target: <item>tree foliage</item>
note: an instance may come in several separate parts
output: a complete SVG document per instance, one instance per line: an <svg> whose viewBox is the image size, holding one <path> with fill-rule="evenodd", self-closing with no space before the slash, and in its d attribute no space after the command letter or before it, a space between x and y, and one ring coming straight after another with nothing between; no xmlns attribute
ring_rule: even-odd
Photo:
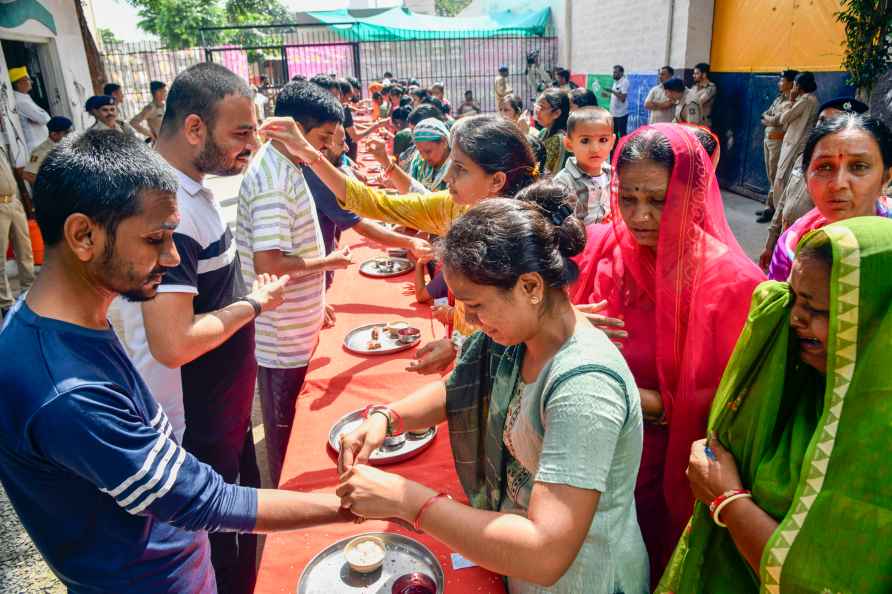
<svg viewBox="0 0 892 594"><path fill-rule="evenodd" d="M182 48L232 43L248 44L252 34L250 30L215 32L201 32L201 28L249 24L266 24L280 22L287 22L290 18L287 10L279 0L126 0L138 9L140 28L159 37L168 48Z"/></svg>
<svg viewBox="0 0 892 594"><path fill-rule="evenodd" d="M472 0L435 0L435 10L437 15L444 16L455 16L468 6L469 6Z"/></svg>
<svg viewBox="0 0 892 594"><path fill-rule="evenodd" d="M865 97L869 96L873 86L882 74L892 67L892 0L842 0L842 10L834 16L845 26L846 42L845 58L842 65L849 73L849 83L863 92Z"/></svg>
<svg viewBox="0 0 892 594"><path fill-rule="evenodd" d="M120 43L121 41L110 28L98 28L98 32L102 42L104 45Z"/></svg>

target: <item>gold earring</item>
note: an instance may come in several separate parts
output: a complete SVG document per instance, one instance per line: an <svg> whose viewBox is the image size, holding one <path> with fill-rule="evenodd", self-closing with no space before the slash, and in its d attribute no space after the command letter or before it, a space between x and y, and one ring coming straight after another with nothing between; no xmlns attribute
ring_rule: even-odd
<svg viewBox="0 0 892 594"><path fill-rule="evenodd" d="M535 305L539 303L540 300L539 297L532 297L531 300L531 304Z"/></svg>

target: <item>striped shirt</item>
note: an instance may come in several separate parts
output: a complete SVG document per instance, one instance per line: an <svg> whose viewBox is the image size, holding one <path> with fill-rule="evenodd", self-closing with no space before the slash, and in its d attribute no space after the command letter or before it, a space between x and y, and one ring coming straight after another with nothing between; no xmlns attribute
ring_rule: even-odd
<svg viewBox="0 0 892 594"><path fill-rule="evenodd" d="M203 594L217 591L206 531L250 531L256 523L257 491L225 483L221 476L183 449L173 435L170 422L128 358L112 329L94 330L38 315L20 300L0 335L0 360L29 363L0 366L0 381L6 397L0 400L0 479L20 520L52 569L72 593L119 592L154 594L187 592Z"/></svg>
<svg viewBox="0 0 892 594"><path fill-rule="evenodd" d="M219 346L177 369L168 368L154 358L149 348L140 304L119 300L124 329L123 337L134 364L171 419L177 437L183 439L186 427L186 403L193 399L205 401L210 398L226 407L228 411L219 411L231 426L214 428L215 436L245 430L250 420L256 365L253 359L254 343L254 327L251 323L245 325ZM208 313L223 308L240 299L247 293L242 277L233 236L210 189L179 171L175 171L178 179L177 202L181 222L172 236L180 257L180 265L165 271L158 293L180 293L193 295L193 313L198 314ZM198 418L201 409L193 407L190 422L195 424L214 420ZM203 434L207 433L204 427L197 426L196 430ZM213 439L212 435L201 435L206 439Z"/></svg>
<svg viewBox="0 0 892 594"><path fill-rule="evenodd" d="M257 252L277 250L286 255L320 259L326 255L315 204L300 167L294 164L268 142L260 149L247 170L240 189L237 216L236 237L243 276L247 284L256 278L252 256ZM293 275L285 290L284 302L277 309L261 314L256 321L256 357L259 365L268 368L294 368L307 366L324 319L325 272L317 272Z"/></svg>

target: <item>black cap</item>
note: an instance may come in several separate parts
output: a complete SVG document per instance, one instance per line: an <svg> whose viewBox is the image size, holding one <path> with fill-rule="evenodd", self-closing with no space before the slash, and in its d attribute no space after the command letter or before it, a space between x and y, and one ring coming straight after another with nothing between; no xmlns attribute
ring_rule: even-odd
<svg viewBox="0 0 892 594"><path fill-rule="evenodd" d="M838 97L825 102L819 107L818 112L819 113L825 109L831 108L851 113L862 114L869 111L869 106L866 104L852 97Z"/></svg>
<svg viewBox="0 0 892 594"><path fill-rule="evenodd" d="M49 132L60 132L69 130L72 127L73 123L70 119L60 116L53 116L46 125Z"/></svg>
<svg viewBox="0 0 892 594"><path fill-rule="evenodd" d="M87 112L100 108L107 105L115 105L115 100L112 96L104 95L96 95L98 96L93 96L88 99L85 105L85 108Z"/></svg>

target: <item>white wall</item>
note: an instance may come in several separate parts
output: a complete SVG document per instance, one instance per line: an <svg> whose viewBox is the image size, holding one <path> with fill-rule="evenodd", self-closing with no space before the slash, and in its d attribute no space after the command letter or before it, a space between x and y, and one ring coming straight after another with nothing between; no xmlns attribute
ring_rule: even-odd
<svg viewBox="0 0 892 594"><path fill-rule="evenodd" d="M698 62L708 61L711 38L714 0L574 0L570 0L569 31L571 45L569 52L569 67L574 72L610 74L613 64L624 64L627 73L652 73L668 62L675 68L690 68ZM668 36L670 12L672 16L671 36Z"/></svg>
<svg viewBox="0 0 892 594"><path fill-rule="evenodd" d="M62 83L60 97L51 97L51 115L63 115L72 119L77 129L83 130L93 121L84 111L83 106L87 98L93 94L89 69L73 0L38 0L53 15L57 31L55 34L44 25L34 20L25 21L22 25L12 29L0 28L0 39L7 39L50 44L50 63L42 62L46 77L53 76ZM6 84L10 110L13 104L8 72L8 66L0 54L0 84Z"/></svg>
<svg viewBox="0 0 892 594"><path fill-rule="evenodd" d="M426 14L431 15L435 14L435 0L404 0L404 5L411 10L416 13Z"/></svg>

